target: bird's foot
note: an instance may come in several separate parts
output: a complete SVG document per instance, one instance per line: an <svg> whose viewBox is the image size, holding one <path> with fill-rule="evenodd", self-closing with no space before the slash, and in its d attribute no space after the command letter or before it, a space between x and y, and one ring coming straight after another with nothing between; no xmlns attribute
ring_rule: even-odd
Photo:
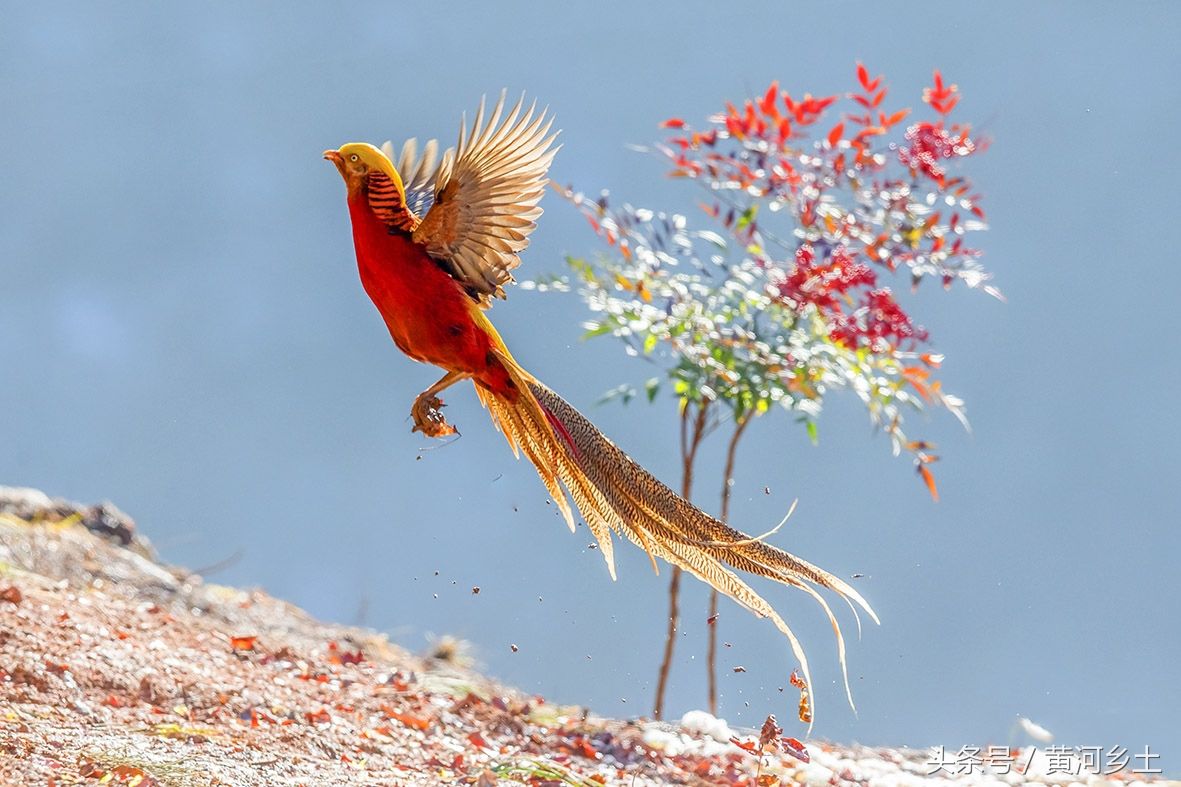
<svg viewBox="0 0 1181 787"><path fill-rule="evenodd" d="M447 422L441 410L445 405L437 395L419 395L412 407L411 414L415 424L411 432L421 432L428 437L439 438L446 437L457 433L456 428Z"/></svg>

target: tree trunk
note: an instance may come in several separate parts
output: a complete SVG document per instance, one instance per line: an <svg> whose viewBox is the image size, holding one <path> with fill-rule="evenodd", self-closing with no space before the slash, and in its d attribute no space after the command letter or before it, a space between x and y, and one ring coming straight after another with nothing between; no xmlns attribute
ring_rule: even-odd
<svg viewBox="0 0 1181 787"><path fill-rule="evenodd" d="M717 660L718 591L711 589L708 623L707 669L708 673L708 706L711 714L717 717ZM735 428L728 445L723 475L724 479L721 494L720 519L728 524L729 506L731 497L737 446L751 418L749 414L737 419Z"/></svg>
<svg viewBox="0 0 1181 787"><path fill-rule="evenodd" d="M690 499L693 480L693 471L698 448L705 434L709 403L702 402L697 405L695 417L691 411L691 405L686 405L681 414L680 444L682 464L682 498ZM679 616L679 592L682 569L673 566L669 588L669 608L665 647L659 671L652 718L659 720L663 718L665 696L669 674L674 653Z"/></svg>

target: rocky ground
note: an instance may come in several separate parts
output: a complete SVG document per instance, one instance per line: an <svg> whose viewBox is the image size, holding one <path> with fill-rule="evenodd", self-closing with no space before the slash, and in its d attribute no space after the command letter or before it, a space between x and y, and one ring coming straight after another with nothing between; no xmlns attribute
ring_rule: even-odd
<svg viewBox="0 0 1181 787"><path fill-rule="evenodd" d="M736 731L705 713L688 714L680 725L602 719L578 707L558 707L504 687L438 658L417 658L370 631L324 623L262 592L217 586L186 570L160 564L129 518L110 504L86 507L49 499L37 491L0 488L0 785L433 785L437 784L654 785L904 784L945 780L961 783L1126 783L1136 775L1082 776L1047 772L1046 761L1032 750L1010 752L1014 765L976 763L962 774L931 777L931 753L925 750L877 749L784 739L771 722L761 731Z"/></svg>

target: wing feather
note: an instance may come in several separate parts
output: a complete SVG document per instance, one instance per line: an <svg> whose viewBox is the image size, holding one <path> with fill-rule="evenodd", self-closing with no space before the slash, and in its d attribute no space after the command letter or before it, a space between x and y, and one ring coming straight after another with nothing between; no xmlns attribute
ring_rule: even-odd
<svg viewBox="0 0 1181 787"><path fill-rule="evenodd" d="M503 286L513 280L510 271L520 264L519 254L528 246L528 238L543 210L537 206L545 192L546 173L558 149L553 144L558 132L551 133L553 119L544 108L538 114L536 100L525 109L524 95L505 114L505 91L488 114L486 99L482 99L471 125L462 117L457 147L444 153L430 181L434 186L431 206L413 233L414 240L422 244L466 289L485 304L492 296L504 298Z"/></svg>
<svg viewBox="0 0 1181 787"><path fill-rule="evenodd" d="M410 138L403 143L400 155L395 155L395 148L391 141L385 142L381 147L382 152L395 164L397 170L402 179L406 194L407 208L413 215L416 222L427 212L433 203L436 189L436 178L442 169L439 154L439 142L434 139L428 140L423 147L420 156L418 152L418 142L416 138ZM443 161L454 151L450 150L443 153Z"/></svg>

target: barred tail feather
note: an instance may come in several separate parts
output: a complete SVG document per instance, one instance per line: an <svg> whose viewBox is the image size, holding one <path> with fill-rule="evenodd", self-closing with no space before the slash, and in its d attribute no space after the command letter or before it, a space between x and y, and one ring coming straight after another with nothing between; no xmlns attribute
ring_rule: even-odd
<svg viewBox="0 0 1181 787"><path fill-rule="evenodd" d="M776 610L730 569L736 569L805 591L820 604L835 633L848 702L853 705L846 669L844 637L834 613L813 585L838 593L856 613L858 605L877 623L877 615L859 593L840 578L759 539L755 539L702 512L653 476L616 446L571 405L519 367L509 356L500 357L521 394L513 402L477 385L478 395L517 456L523 452L534 466L572 531L575 523L571 499L597 541L613 580L616 576L611 532L619 533L646 550L656 568L657 557L683 569L756 614L770 619L788 641L808 685L812 686L806 656L794 633Z"/></svg>

